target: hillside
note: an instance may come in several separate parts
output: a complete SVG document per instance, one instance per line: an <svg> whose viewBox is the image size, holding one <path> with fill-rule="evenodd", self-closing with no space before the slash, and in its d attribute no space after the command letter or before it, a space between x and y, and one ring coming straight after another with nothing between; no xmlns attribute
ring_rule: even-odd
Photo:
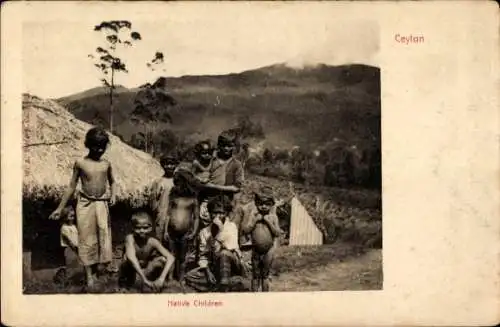
<svg viewBox="0 0 500 327"><path fill-rule="evenodd" d="M211 76L185 76L177 78L167 78L167 86L179 104L172 110L173 122L172 129L180 135L193 135L197 138L208 137L214 138L221 130L233 127L237 118L243 115L249 116L252 121L261 123L269 143L277 146L310 145L321 145L327 140L335 138L344 139L353 144L380 142L380 72L379 68L363 65L353 65L335 66L319 65L297 69L281 64L269 66L234 74ZM59 99L77 118L89 122L99 118L107 125L109 102L105 88L101 87ZM131 124L130 119L136 89L128 89L120 88L116 98L116 131L127 140L139 129Z"/></svg>

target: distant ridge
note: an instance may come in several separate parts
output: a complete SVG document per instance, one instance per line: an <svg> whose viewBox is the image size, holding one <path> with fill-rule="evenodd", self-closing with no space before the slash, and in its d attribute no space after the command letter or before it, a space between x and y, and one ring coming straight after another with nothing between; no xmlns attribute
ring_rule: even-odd
<svg viewBox="0 0 500 327"><path fill-rule="evenodd" d="M369 142L380 142L380 69L369 65L355 64L336 66L321 64L296 67L283 63L279 63L250 70L223 75L190 75L178 77L166 77L167 90L176 98L178 104L172 111L173 124L169 126L177 135L194 135L198 138L215 137L221 130L233 127L238 117L244 115L263 126L267 143L282 146L305 145L309 146L323 144L334 138L343 139L350 143L360 145ZM106 88L99 87L56 100L65 106L79 119L90 122L98 117L106 123L108 116L109 101ZM127 140L141 129L131 123L130 118L137 89L118 88L117 92L114 119L117 125L117 132Z"/></svg>

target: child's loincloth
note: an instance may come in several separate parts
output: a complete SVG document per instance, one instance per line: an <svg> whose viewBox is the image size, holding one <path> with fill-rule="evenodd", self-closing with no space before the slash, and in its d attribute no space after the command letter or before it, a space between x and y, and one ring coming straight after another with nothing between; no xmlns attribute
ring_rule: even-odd
<svg viewBox="0 0 500 327"><path fill-rule="evenodd" d="M107 263L112 261L112 252L111 233L109 217L109 212L107 199L97 200L99 199L91 199L82 193L79 193L76 209L76 218L78 233L78 253L84 265L90 265L100 263Z"/></svg>

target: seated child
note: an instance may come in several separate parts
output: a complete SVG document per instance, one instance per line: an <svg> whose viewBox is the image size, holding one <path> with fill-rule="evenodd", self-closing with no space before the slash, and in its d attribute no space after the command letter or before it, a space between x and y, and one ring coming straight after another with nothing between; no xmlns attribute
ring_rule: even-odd
<svg viewBox="0 0 500 327"><path fill-rule="evenodd" d="M242 222L241 230L243 235L249 234L251 239L252 255L252 291L257 291L261 288L263 292L269 292L269 276L274 257L275 248L277 247L277 241L281 233L279 225L279 221L276 215L272 209L275 203L271 188L264 186L260 191L256 193L254 202L257 209L246 221Z"/></svg>
<svg viewBox="0 0 500 327"><path fill-rule="evenodd" d="M68 259L72 254L77 256L78 252L78 231L75 224L75 211L73 207L67 206L62 210L61 214L63 221L60 231L60 239L61 245L64 249L65 265L59 269L56 273L54 277L54 282L59 283L66 283L66 270L68 263Z"/></svg>
<svg viewBox="0 0 500 327"><path fill-rule="evenodd" d="M136 278L138 274L143 284L151 288L156 291L161 291L164 285L166 278L174 263L174 256L156 239L150 235L153 229L150 217L145 211L139 211L132 216L133 233L127 235L125 239L125 247L124 260L120 268L119 284L120 288L130 288L135 284Z"/></svg>
<svg viewBox="0 0 500 327"><path fill-rule="evenodd" d="M242 264L241 255L238 243L238 230L236 225L227 218L232 209L231 200L225 196L219 196L211 199L208 204L208 209L212 218L212 223L200 231L199 251L200 255L198 262L200 269L204 270L208 283L217 287L221 291L227 291L229 286L230 278L234 275L239 275L244 274L244 268Z"/></svg>

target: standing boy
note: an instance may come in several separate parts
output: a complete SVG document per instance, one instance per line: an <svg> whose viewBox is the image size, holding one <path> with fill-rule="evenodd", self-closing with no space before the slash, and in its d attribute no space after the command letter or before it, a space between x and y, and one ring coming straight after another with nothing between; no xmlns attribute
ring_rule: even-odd
<svg viewBox="0 0 500 327"><path fill-rule="evenodd" d="M92 128L87 133L85 139L85 145L89 150L88 155L75 161L69 186L57 208L49 218L58 220L62 211L70 198L74 193L79 179L82 186L77 199L76 213L78 234L79 238L78 249L79 256L85 267L87 286L89 290L94 287L98 264L110 264L112 260L112 246L108 202L112 205L115 203L115 183L110 162L101 158L109 143L109 138L106 132L100 128ZM110 187L110 195L106 194L108 182Z"/></svg>
<svg viewBox="0 0 500 327"><path fill-rule="evenodd" d="M170 192L169 206L167 214L168 215L167 222L164 229L164 234L161 240L165 242L176 257L175 274L184 292L184 276L186 265L186 257L188 250L189 243L195 236L198 232L199 221L198 204L198 197L197 190L192 185L189 172L178 171L174 177L174 186Z"/></svg>

